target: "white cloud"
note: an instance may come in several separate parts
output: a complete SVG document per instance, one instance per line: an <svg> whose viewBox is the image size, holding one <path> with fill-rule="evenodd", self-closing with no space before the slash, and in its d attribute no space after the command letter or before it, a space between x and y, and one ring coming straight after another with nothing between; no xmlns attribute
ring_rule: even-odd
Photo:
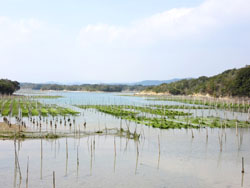
<svg viewBox="0 0 250 188"><path fill-rule="evenodd" d="M199 35L203 36L207 33L214 32L218 29L232 23L247 20L249 21L250 15L250 0L206 0L204 3L197 7L191 8L177 8L157 14L143 20L137 21L126 27L122 27L110 25L99 24L95 25L89 25L81 29L79 36L80 43L86 46L98 45L102 44L107 45L113 44L117 46L126 44L132 46L136 44L140 45L151 44L160 40L180 40Z"/></svg>
<svg viewBox="0 0 250 188"><path fill-rule="evenodd" d="M0 77L10 78L20 80L28 80L47 79L55 77L55 71L60 71L63 69L62 73L65 73L67 69L67 61L69 58L72 45L70 46L67 38L65 34L57 28L35 19L13 20L7 17L0 17L0 63L1 67L0 72Z"/></svg>
<svg viewBox="0 0 250 188"><path fill-rule="evenodd" d="M6 48L6 47L22 43L25 43L31 39L34 32L40 31L43 29L43 25L42 22L39 21L34 19L24 20L14 21L7 17L0 17L0 47Z"/></svg>
<svg viewBox="0 0 250 188"><path fill-rule="evenodd" d="M32 81L93 80L128 81L147 79L166 79L176 77L191 77L202 74L214 74L214 66L220 65L220 71L239 64L243 65L250 60L248 53L250 40L245 37L250 31L250 26L245 27L250 24L250 0L207 0L199 6L190 8L177 8L166 11L141 20L134 21L129 25L125 25L91 24L83 27L80 31L74 32L66 31L55 25L51 25L36 19L20 20L13 20L7 17L0 17L0 77L7 77L23 81ZM196 68L186 72L187 66ZM242 28L237 30L238 25ZM241 45L241 49L236 48Z"/></svg>

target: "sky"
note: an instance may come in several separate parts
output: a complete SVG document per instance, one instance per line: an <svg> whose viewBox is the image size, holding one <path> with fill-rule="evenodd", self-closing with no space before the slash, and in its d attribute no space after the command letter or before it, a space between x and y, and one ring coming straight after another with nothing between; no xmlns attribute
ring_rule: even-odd
<svg viewBox="0 0 250 188"><path fill-rule="evenodd" d="M118 0L17 0L0 0L0 78L6 78L23 82L43 83L52 81L63 83L80 82L84 83L93 82L125 83L146 80L166 80L176 78L185 78L214 75L229 69L243 67L250 64L250 0L128 0L124 1Z"/></svg>

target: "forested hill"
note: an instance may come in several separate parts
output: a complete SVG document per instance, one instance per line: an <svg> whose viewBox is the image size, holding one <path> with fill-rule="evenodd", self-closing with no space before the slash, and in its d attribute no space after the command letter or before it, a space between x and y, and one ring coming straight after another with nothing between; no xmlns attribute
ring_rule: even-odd
<svg viewBox="0 0 250 188"><path fill-rule="evenodd" d="M26 83L22 83L21 86L22 89L26 89L43 90L56 90L61 91L59 90L78 91L93 91L112 92L133 91L141 91L146 88L144 87L146 86L136 85L117 85L99 84L91 84L73 85L68 85L50 84L38 84Z"/></svg>
<svg viewBox="0 0 250 188"><path fill-rule="evenodd" d="M225 71L223 73L210 77L203 76L196 79L186 79L171 83L167 84L162 84L158 86L153 86L147 87L145 91L150 91L158 93L162 93L167 92L174 95L183 95L198 94L196 93L203 94L208 94L216 97L223 96L233 96L246 97L250 97L250 64L244 67L239 69L233 69Z"/></svg>
<svg viewBox="0 0 250 188"><path fill-rule="evenodd" d="M9 95L13 94L13 93L19 89L20 89L20 87L19 82L15 81L13 81L6 79L0 79L0 94Z"/></svg>

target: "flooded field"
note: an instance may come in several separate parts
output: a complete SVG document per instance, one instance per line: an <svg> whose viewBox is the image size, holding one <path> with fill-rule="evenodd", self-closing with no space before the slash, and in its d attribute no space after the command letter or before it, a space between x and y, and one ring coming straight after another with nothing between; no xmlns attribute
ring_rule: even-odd
<svg viewBox="0 0 250 188"><path fill-rule="evenodd" d="M58 97L45 98L39 97L32 99L37 102L30 111L28 116L23 116L22 120L30 134L60 134L55 140L48 137L20 138L1 138L0 143L0 187L117 187L250 187L250 148L249 111L245 111L215 108L198 104L190 104L174 101L147 100L143 97L121 96L115 93L55 92L46 92L30 93L30 91L21 91L17 94L37 96L46 95ZM40 104L45 104L38 108L39 116L32 115L33 110ZM19 124L16 118L9 115L8 120L15 124ZM77 112L77 115L72 115L70 110L66 111L61 108L69 108ZM48 115L42 117L41 113L43 108L48 111ZM52 108L59 111L56 116L49 114L54 112ZM173 128L166 127L171 121ZM4 121L2 115L0 121ZM244 166L244 173L241 172ZM213 121L211 126L211 117Z"/></svg>

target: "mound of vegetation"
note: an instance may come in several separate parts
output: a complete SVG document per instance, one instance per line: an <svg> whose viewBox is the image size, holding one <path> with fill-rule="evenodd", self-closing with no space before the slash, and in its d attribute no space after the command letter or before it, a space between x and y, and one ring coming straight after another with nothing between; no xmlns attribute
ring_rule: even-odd
<svg viewBox="0 0 250 188"><path fill-rule="evenodd" d="M0 94L9 95L13 94L16 91L20 89L20 85L19 82L15 81L13 81L6 79L0 79Z"/></svg>
<svg viewBox="0 0 250 188"><path fill-rule="evenodd" d="M8 97L10 96L0 97L0 115L5 116L10 116L14 117L15 116L19 116L20 112L23 117L34 116L49 116L47 115L56 116L60 115L63 116L69 116L67 115L75 116L79 114L79 112L75 111L70 108L63 107L56 105L49 105L42 103L39 102L31 98L14 96Z"/></svg>
<svg viewBox="0 0 250 188"><path fill-rule="evenodd" d="M174 95L188 95L197 93L204 94L208 94L216 97L223 96L233 96L246 97L250 97L250 65L247 65L246 67L238 69L233 69L225 71L222 73L211 77L207 77L203 76L196 79L186 79L171 83L167 84L163 84L156 86L147 87L145 91L151 91L159 93L167 92Z"/></svg>
<svg viewBox="0 0 250 188"><path fill-rule="evenodd" d="M218 127L216 128L227 127L249 127L250 123L247 121L241 121L234 119L235 120L226 119L222 119L218 117L206 116L208 117L200 116L194 116L191 112L187 113L182 111L178 111L175 109L181 109L181 106L170 106L166 105L162 106L158 105L144 106L120 105L75 105L82 109L95 109L100 112L111 115L119 119L122 119L134 122L138 124L143 124L147 126L151 126L155 128L166 129L172 129L179 128L177 129L186 128L194 128L209 127L213 128ZM193 109L197 108L194 106L188 106L187 104L186 108Z"/></svg>

